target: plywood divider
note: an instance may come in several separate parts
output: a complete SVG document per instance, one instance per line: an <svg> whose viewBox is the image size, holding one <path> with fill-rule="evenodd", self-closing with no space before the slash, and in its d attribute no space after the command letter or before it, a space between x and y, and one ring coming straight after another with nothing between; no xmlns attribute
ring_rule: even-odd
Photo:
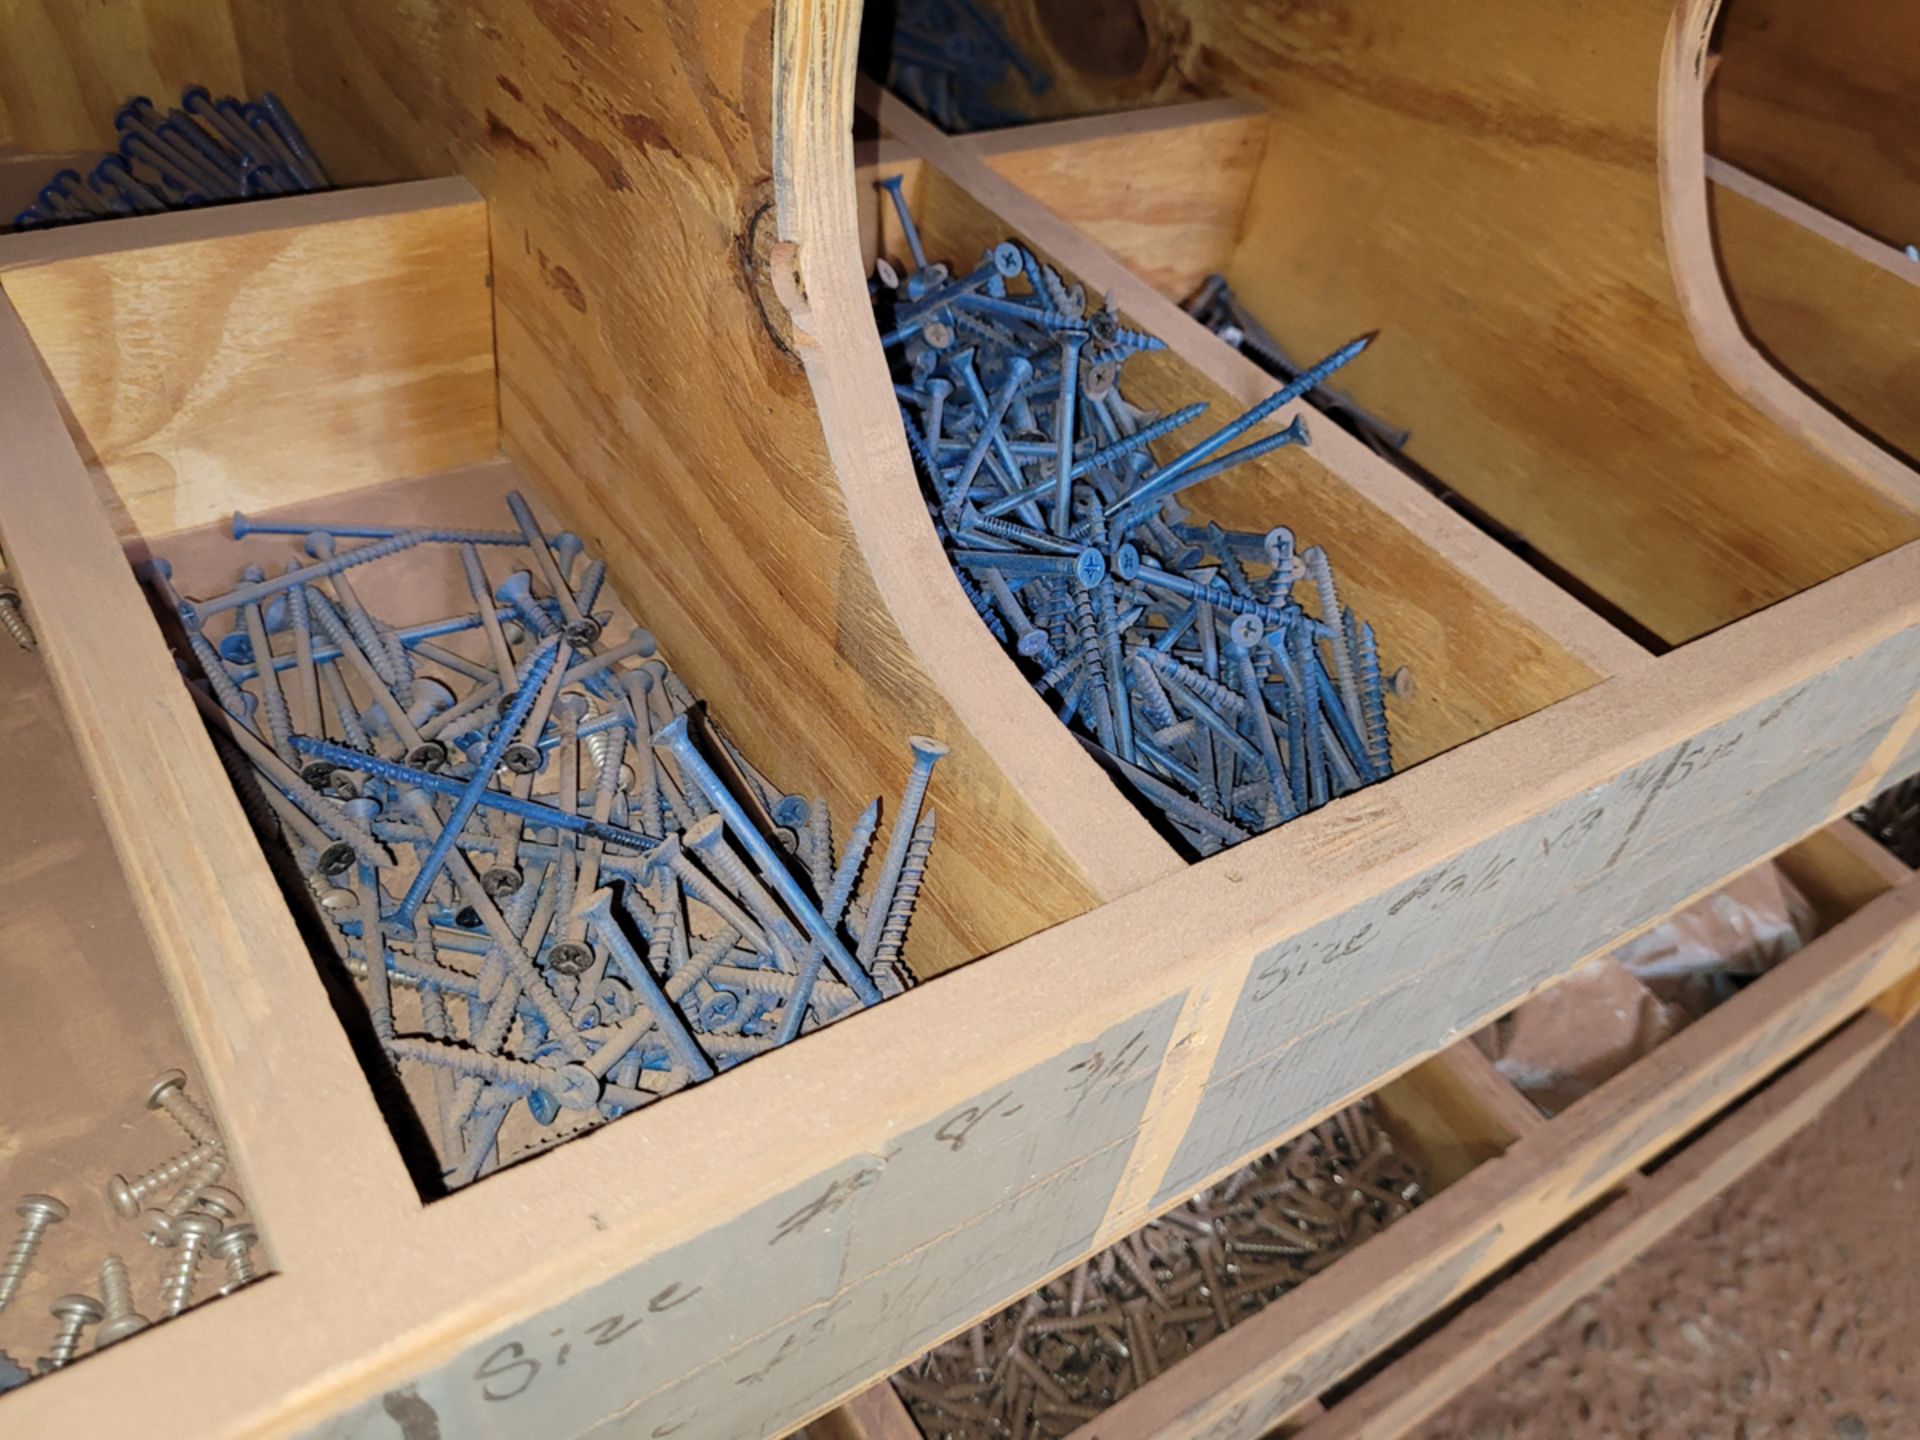
<svg viewBox="0 0 1920 1440"><path fill-rule="evenodd" d="M152 536L221 518L233 510L286 502L485 459L499 449L486 208L474 188L457 178L367 191L331 193L0 237L0 283L31 335L85 455L114 501L122 539Z"/></svg>
<svg viewBox="0 0 1920 1440"><path fill-rule="evenodd" d="M1910 516L1920 516L1920 473L1797 386L1761 353L1740 326L1716 253L1706 170L1705 94L1707 49L1722 0L1686 0L1675 9L1661 58L1657 131L1660 208L1667 258L1678 303L1702 355L1733 391L1777 422L1783 431L1823 454ZM1901 292L1896 298L1911 306L1912 296Z"/></svg>
<svg viewBox="0 0 1920 1440"><path fill-rule="evenodd" d="M1705 1206L1813 1120L1883 1052L1897 1031L1884 1016L1869 1012L1857 1018L1649 1178L1634 1177L1606 1208L1332 1407L1294 1436L1294 1440L1389 1440L1407 1433L1550 1323L1580 1296L1590 1292Z"/></svg>
<svg viewBox="0 0 1920 1440"><path fill-rule="evenodd" d="M281 1268L293 1274L323 1265L337 1253L343 1213L373 1228L417 1211L420 1203L194 707L176 675L68 433L28 332L11 306L0 301L0 427L8 437L9 463L0 474L0 547L31 601L33 622L147 932Z"/></svg>
<svg viewBox="0 0 1920 1440"><path fill-rule="evenodd" d="M1165 341L1171 351L1244 408L1264 398L1277 387L1272 377L1211 334L1117 258L994 170L967 145L944 136L897 98L866 85L860 102L884 127L971 198L1081 278L1092 293L1106 293L1137 324ZM1644 661L1646 652L1448 508L1410 478L1334 425L1322 424L1314 428L1314 457L1345 484L1502 603L1541 629L1597 674L1617 673ZM1305 406L1280 411L1275 420L1285 421Z"/></svg>

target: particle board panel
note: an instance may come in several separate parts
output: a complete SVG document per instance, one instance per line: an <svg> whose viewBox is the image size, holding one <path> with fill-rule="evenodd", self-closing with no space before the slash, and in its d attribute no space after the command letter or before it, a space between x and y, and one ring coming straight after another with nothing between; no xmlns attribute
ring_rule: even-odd
<svg viewBox="0 0 1920 1440"><path fill-rule="evenodd" d="M1715 237L1731 303L1751 338L1782 370L1826 405L1911 462L1920 453L1920 419L1913 401L1920 392L1920 264L1888 248L1880 265L1727 186L1715 184L1711 196Z"/></svg>
<svg viewBox="0 0 1920 1440"><path fill-rule="evenodd" d="M472 187L458 180L228 208L212 227L193 214L135 218L116 224L10 237L0 252L0 285L30 332L86 455L119 506L122 539L192 526L274 500L297 500L397 476L431 472L492 456L498 447L486 208Z"/></svg>
<svg viewBox="0 0 1920 1440"><path fill-rule="evenodd" d="M1920 159L1912 140L1920 128L1920 34L1901 0L1851 0L1846 5L1812 7L1781 0L1727 0L1719 26L1717 67L1709 98L1710 152L1897 248L1920 241Z"/></svg>
<svg viewBox="0 0 1920 1440"><path fill-rule="evenodd" d="M302 120L318 153L347 181L389 180L456 169L488 195L504 448L538 477L565 520L627 577L633 603L663 635L697 631L707 643L683 648L688 685L740 719L739 740L750 752L802 751L837 813L857 813L877 767L893 794L908 772L907 734L937 734L953 747L932 781L948 862L930 872L922 900L964 944L924 956L932 974L1166 873L1179 859L1119 797L1102 794L1091 762L1065 734L1035 733L1039 699L999 667L990 636L963 628L957 591L930 622L903 613L896 591L925 583L894 545L897 513L841 486L804 359L816 351L788 314L794 290L770 263L786 222L777 212L775 112L795 74L850 70L856 15L841 7L742 1L690 10L649 3L553 9L518 0L432 0L402 25L379 0L304 8L235 0L235 29L249 83L274 88ZM823 134L808 177L851 175L849 137ZM838 424L832 445L878 444ZM890 461L908 474L904 441L895 430Z"/></svg>
<svg viewBox="0 0 1920 1440"><path fill-rule="evenodd" d="M10 0L5 12L9 40L0 58L0 142L28 150L107 149L115 142L112 114L134 94L150 94L164 106L188 84L204 84L217 95L239 92L241 80L231 16L224 0L105 0L80 6L65 0Z"/></svg>

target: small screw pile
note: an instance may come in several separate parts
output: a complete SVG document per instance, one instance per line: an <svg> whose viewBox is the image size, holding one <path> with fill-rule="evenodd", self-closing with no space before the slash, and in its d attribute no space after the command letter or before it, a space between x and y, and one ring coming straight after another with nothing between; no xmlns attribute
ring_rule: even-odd
<svg viewBox="0 0 1920 1440"><path fill-rule="evenodd" d="M162 114L147 96L134 97L113 117L120 147L102 157L86 177L71 169L60 171L39 193L35 203L14 216L14 229L26 230L143 213L155 213L224 201L310 192L330 188L330 182L299 128L276 97L266 92L255 102L213 98L203 86L185 90L179 107Z"/></svg>
<svg viewBox="0 0 1920 1440"><path fill-rule="evenodd" d="M307 556L270 581L256 565L228 595L192 602L174 593L164 561L146 572L166 611L179 615L201 680L191 687L254 820L317 903L341 968L358 980L373 1032L393 1061L412 1067L414 1103L429 1113L445 1185L465 1185L502 1162L502 1126L521 1116L516 1153L638 1108L902 990L914 980L902 953L936 831L924 794L944 745L915 737L911 778L863 904L852 898L879 826L879 802L867 806L836 859L827 802L775 790L710 723L643 628L611 641L605 570L571 533L548 537L518 494L507 497L516 528L498 531L272 526L235 516L234 534L304 534ZM395 629L363 605L349 572L402 555L417 574L437 556L477 608L443 620ZM493 581L481 550L526 554L533 566ZM204 628L220 614L233 620L216 645Z"/></svg>
<svg viewBox="0 0 1920 1440"><path fill-rule="evenodd" d="M982 1440L1003 1435L1055 1440L1072 1432L1185 1356L1252 1315L1403 1215L1423 1199L1424 1177L1371 1120L1371 1102L1361 1102L1249 1166L897 1373L891 1381L928 1440Z"/></svg>
<svg viewBox="0 0 1920 1440"><path fill-rule="evenodd" d="M145 1108L166 1113L191 1143L190 1147L132 1181L114 1174L103 1187L107 1206L123 1220L141 1225L146 1243L162 1251L155 1309L161 1319L172 1318L195 1304L203 1269L210 1257L225 1266L226 1278L216 1295L226 1296L260 1275L252 1252L260 1237L254 1226L240 1221L246 1204L236 1192L216 1184L228 1167L224 1141L211 1117L185 1093L185 1073L175 1070L160 1075L146 1093ZM91 1348L102 1349L144 1329L154 1322L139 1312L128 1265L121 1255L109 1252L87 1278L98 1281L99 1298L82 1292L60 1296L49 1309L59 1325L36 1369L41 1375L62 1368L78 1355L87 1328L97 1326ZM15 1208L22 1222L0 1268L0 1311L6 1310L37 1259L50 1231L69 1218L68 1205L51 1195L24 1195ZM0 1350L0 1392L34 1377ZM143 1209L143 1203L158 1196L174 1185L165 1202Z"/></svg>
<svg viewBox="0 0 1920 1440"><path fill-rule="evenodd" d="M1032 117L995 106L987 97L1017 73L1031 95L1040 95L1052 82L1012 43L997 20L971 0L909 0L893 12L886 27L888 87L950 134L1020 123Z"/></svg>
<svg viewBox="0 0 1920 1440"><path fill-rule="evenodd" d="M1085 294L1012 241L995 246L963 277L928 262L897 177L886 181L914 260L904 280L883 260L873 286L907 435L937 529L968 600L1086 747L1133 788L1195 854L1209 855L1392 773L1384 684L1374 630L1341 605L1328 557L1318 545L1296 553L1294 533L1282 526L1258 535L1191 523L1175 496L1240 463L1309 440L1304 419L1245 444L1236 444L1270 414L1315 389L1365 348L1366 338L1346 346L1199 443L1161 462L1148 447L1201 415L1202 403L1159 417L1126 401L1119 380L1130 355L1164 347L1153 337L1123 328L1110 304L1089 313ZM1313 614L1293 598L1304 580Z"/></svg>

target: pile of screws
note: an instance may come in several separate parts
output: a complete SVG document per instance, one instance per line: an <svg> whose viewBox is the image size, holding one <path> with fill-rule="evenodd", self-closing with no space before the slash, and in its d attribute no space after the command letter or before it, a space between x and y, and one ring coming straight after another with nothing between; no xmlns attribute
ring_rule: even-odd
<svg viewBox="0 0 1920 1440"><path fill-rule="evenodd" d="M183 601L162 561L144 571L167 613L178 615L202 680L191 687L243 798L316 901L341 968L358 980L373 1032L392 1060L414 1066L416 1104L437 1114L431 1129L445 1185L464 1185L503 1162L502 1126L518 1116L517 1154L650 1103L902 990L914 980L902 953L935 836L935 812L922 806L942 743L914 737L912 773L864 904L853 898L880 820L877 800L858 817L837 860L827 801L777 791L710 722L640 627L613 641L604 567L573 534L545 535L520 495L508 495L514 529L481 531L261 524L236 515L233 534L304 534L306 554L270 580L256 565L223 597ZM395 629L363 605L349 572L403 555L414 580L439 558L474 611ZM496 584L481 550L531 558ZM207 628L223 615L232 623L217 643Z"/></svg>
<svg viewBox="0 0 1920 1440"><path fill-rule="evenodd" d="M1021 123L1033 117L999 108L986 98L1017 74L1030 95L1044 94L1052 82L1007 36L998 21L972 0L907 0L889 14L885 30L887 86L950 134Z"/></svg>
<svg viewBox="0 0 1920 1440"><path fill-rule="evenodd" d="M891 1381L928 1440L982 1440L1003 1435L1055 1440L1072 1432L1185 1356L1255 1313L1412 1209L1423 1198L1424 1176L1372 1122L1370 1102L1361 1102L1266 1156L900 1371Z"/></svg>
<svg viewBox="0 0 1920 1440"><path fill-rule="evenodd" d="M897 177L886 181L914 260L904 280L883 260L873 286L910 448L928 489L929 510L968 600L1088 749L1132 787L1195 854L1208 855L1391 774L1391 749L1375 631L1341 605L1328 557L1318 545L1296 553L1294 533L1282 526L1256 535L1189 523L1175 496L1233 466L1309 438L1304 420L1229 450L1263 420L1317 387L1365 348L1366 338L1349 344L1199 443L1158 463L1149 446L1200 416L1204 403L1159 418L1125 400L1119 378L1131 354L1165 347L1153 337L1121 327L1110 303L1090 313L1085 296L1013 241L994 246L972 272L958 277L927 260ZM1316 613L1308 614L1292 592L1305 579Z"/></svg>
<svg viewBox="0 0 1920 1440"><path fill-rule="evenodd" d="M202 1269L210 1259L224 1264L227 1279L215 1293L224 1297L260 1275L252 1252L260 1237L254 1226L240 1221L246 1207L239 1194L216 1183L224 1176L228 1162L226 1147L212 1118L185 1093L185 1073L174 1069L158 1077L144 1098L147 1109L165 1112L192 1144L162 1165L132 1180L116 1174L106 1181L105 1197L116 1216L141 1225L147 1242L164 1252L153 1308L160 1319L173 1318L195 1304ZM96 1325L91 1348L102 1349L147 1328L153 1321L138 1311L129 1266L121 1254L109 1253L98 1263L98 1295L75 1293L61 1296L49 1307L58 1327L36 1369L41 1375L64 1367L77 1356L88 1328ZM69 1219L69 1206L51 1195L28 1194L15 1206L22 1223L0 1267L0 1312L7 1309L36 1260L49 1230ZM34 1375L0 1349L0 1392L26 1382ZM142 1208L177 1181L177 1187L161 1205Z"/></svg>
<svg viewBox="0 0 1920 1440"><path fill-rule="evenodd" d="M41 228L143 213L155 213L217 202L310 192L329 188L330 181L300 130L277 98L268 92L252 103L227 97L215 100L203 86L185 90L179 107L162 115L148 97L134 97L113 117L120 147L102 157L86 177L71 169L61 171L40 191L35 204L14 216L15 229Z"/></svg>

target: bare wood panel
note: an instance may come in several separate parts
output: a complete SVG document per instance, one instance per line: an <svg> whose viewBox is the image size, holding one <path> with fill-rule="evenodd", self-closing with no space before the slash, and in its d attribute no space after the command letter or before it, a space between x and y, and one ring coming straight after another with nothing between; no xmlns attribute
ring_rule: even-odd
<svg viewBox="0 0 1920 1440"><path fill-rule="evenodd" d="M493 455L498 447L486 209L469 185L455 180L368 194L331 194L232 208L215 235L193 215L120 221L109 235L78 230L7 238L0 249L0 285L25 321L87 455L120 505L122 536L153 535L214 520L230 512L459 465Z"/></svg>
<svg viewBox="0 0 1920 1440"><path fill-rule="evenodd" d="M1730 0L1723 6L1717 71L1709 96L1709 151L1897 247L1920 242L1920 158L1913 141L1920 129L1920 37L1902 0L1851 0L1845 5L1811 6L1784 0Z"/></svg>
<svg viewBox="0 0 1920 1440"><path fill-rule="evenodd" d="M114 142L113 114L130 96L146 92L162 104L189 83L204 83L217 95L239 91L240 69L228 7L219 0L104 0L80 5L67 0L11 0L5 10L7 44L0 48L0 142L29 150L106 149Z"/></svg>
<svg viewBox="0 0 1920 1440"><path fill-rule="evenodd" d="M1208 274L1227 269L1266 142L1267 120L1258 108L1236 101L1214 101L982 133L966 142L993 169L1122 257L1141 276L1172 300L1184 300Z"/></svg>
<svg viewBox="0 0 1920 1440"><path fill-rule="evenodd" d="M931 683L923 656L903 636L851 523L785 309L767 280L767 249L777 238L772 189L773 39L767 7L743 2L691 12L646 4L587 11L492 0L477 7L438 0L402 27L374 0L305 9L240 0L235 19L250 82L280 89L339 173L350 180L387 179L457 167L489 197L503 425L506 449L536 473L566 519L628 580L634 605L679 653L684 675L753 753L794 755L796 769L820 777L837 814L852 817L874 792L896 794L908 771L907 734L936 733L954 746L932 782L944 840L922 901L960 942L922 951L929 971L943 970L1162 873L1177 860L1136 816L1084 833L1056 834L1033 807L1093 777L1066 737L1037 753L1017 737L1043 707L1024 687ZM991 653L991 640L963 637L935 661L965 675ZM964 723L940 690L976 706ZM948 613L969 614L952 582ZM975 727L993 736L997 765ZM1023 772L1011 786L1000 764Z"/></svg>
<svg viewBox="0 0 1920 1440"><path fill-rule="evenodd" d="M371 1219L417 1210L418 1201L292 922L185 690L181 685L67 433L24 326L9 307L0 307L0 421L8 438L10 462L0 476L0 547L29 597L44 655L145 929L259 1210L272 1218L274 1248L286 1269L313 1263L331 1247L335 1216L349 1206ZM325 1173L297 1164L285 1144L290 1133L327 1148ZM256 1067L264 1056L302 1078L297 1093L260 1084Z"/></svg>
<svg viewBox="0 0 1920 1440"><path fill-rule="evenodd" d="M1200 519L1215 519L1228 528L1263 533L1277 523L1292 527L1300 546L1323 545L1332 559L1343 600L1378 631L1383 667L1411 666L1418 686L1412 701L1388 697L1395 763L1403 768L1580 690L1598 678L1526 618L1505 608L1418 538L1329 472L1308 448L1291 447L1234 469L1181 498ZM946 256L958 270L969 269L988 247L1011 236L1008 225L937 170L921 175L918 220L930 257ZM1238 412L1234 399L1172 350L1132 357L1125 368L1127 396L1164 413L1199 399L1212 407L1189 440L1161 442L1157 452L1166 459ZM1314 437L1335 428L1324 420L1308 424Z"/></svg>
<svg viewBox="0 0 1920 1440"><path fill-rule="evenodd" d="M1723 185L1710 190L1715 236L1730 298L1745 329L1771 359L1817 398L1910 460L1920 455L1920 419L1913 400L1920 392L1920 264L1897 258L1906 275L1864 259Z"/></svg>
<svg viewBox="0 0 1920 1440"><path fill-rule="evenodd" d="M1579 1229L1460 1314L1299 1433L1295 1440L1387 1440L1407 1432L1547 1325L1578 1297L1593 1290L1676 1228L1779 1148L1863 1073L1897 1033L1886 1019L1870 1012L1856 1019L1648 1179L1631 1178L1623 1195Z"/></svg>

